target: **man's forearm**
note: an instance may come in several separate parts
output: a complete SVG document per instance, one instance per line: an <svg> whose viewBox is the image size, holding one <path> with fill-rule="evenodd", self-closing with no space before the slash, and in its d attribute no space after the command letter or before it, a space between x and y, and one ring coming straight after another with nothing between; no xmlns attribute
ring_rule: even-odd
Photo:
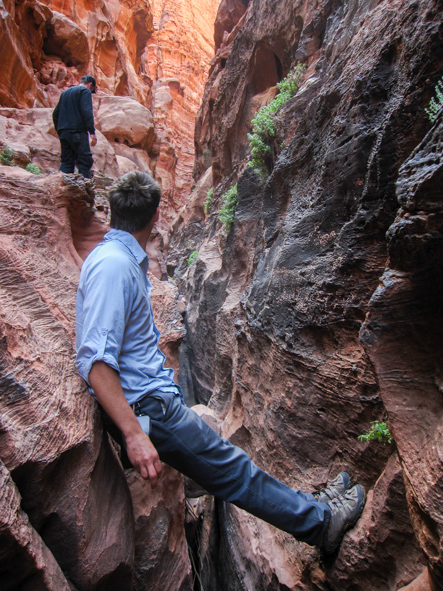
<svg viewBox="0 0 443 591"><path fill-rule="evenodd" d="M150 439L143 431L135 415L124 396L118 373L103 361L97 361L93 365L89 374L89 382L99 403L124 435L128 456L131 462L143 478L149 478L154 488L161 473L161 464L156 451Z"/></svg>
<svg viewBox="0 0 443 591"><path fill-rule="evenodd" d="M125 437L137 434L141 429L137 419L126 399L123 393L118 373L103 361L97 361L93 365L89 374L89 382L97 399L103 408L120 430Z"/></svg>

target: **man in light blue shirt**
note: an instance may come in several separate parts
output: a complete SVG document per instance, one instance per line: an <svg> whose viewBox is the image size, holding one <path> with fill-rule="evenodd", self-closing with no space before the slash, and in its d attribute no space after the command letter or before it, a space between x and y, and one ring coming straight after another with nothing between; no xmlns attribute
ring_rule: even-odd
<svg viewBox="0 0 443 591"><path fill-rule="evenodd" d="M337 548L346 530L355 524L364 507L364 492L360 484L350 488L350 479L346 472L340 473L327 488L312 494L292 489L257 467L245 452L219 436L193 411L185 406L179 387L173 382L173 371L164 367L165 358L158 348L159 333L155 326L150 299L151 286L147 278L148 260L145 250L152 228L159 216L160 186L148 175L139 171L125 174L110 190L111 230L87 258L82 269L77 297L76 351L79 373L89 385L98 401L122 437L129 460L136 470L155 487L160 474L162 460L196 481L209 492L222 500L230 502L329 554ZM149 427L143 427L142 416L150 417Z"/></svg>

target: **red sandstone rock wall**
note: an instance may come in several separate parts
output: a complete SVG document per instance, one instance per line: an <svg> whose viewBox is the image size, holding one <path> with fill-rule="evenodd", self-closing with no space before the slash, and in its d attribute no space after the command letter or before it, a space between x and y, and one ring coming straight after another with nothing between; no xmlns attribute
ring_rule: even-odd
<svg viewBox="0 0 443 591"><path fill-rule="evenodd" d="M75 294L82 259L107 229L106 216L92 207L94 194L90 183L81 178L59 174L37 177L19 168L1 167L0 176L0 343L0 417L1 494L0 500L0 588L5 591L25 589L69 590L144 590L156 587L184 591L192 588L191 570L183 526L184 520L183 479L173 469L167 469L155 493L130 469L125 475L102 427L97 407L76 371L73 342L74 338ZM175 288L152 277L154 314L162 334L161 344L170 365L177 367L177 346L183 336L181 317L176 307L177 293Z"/></svg>
<svg viewBox="0 0 443 591"><path fill-rule="evenodd" d="M441 4L435 1L296 2L283 0L222 1L216 26L217 47L196 128L197 161L194 174L198 184L190 203L193 217L184 212L172 242L169 265L188 297L187 321L190 368L188 379L199 401L205 401L223 417L222 433L246 448L258 464L292 485L311 491L345 468L368 490L368 502L358 526L345 538L338 554L326 562L313 550L226 505L217 507L222 517L220 545L210 554L227 564L214 589L396 590L410 584L409 589L442 589L442 530L441 393L440 389L441 330L441 142L439 126L423 141L431 125L424 112L441 72L443 40ZM246 166L249 153L247 138L254 112L276 94L275 84L301 60L307 67L301 90L278 115L274 165L265 184ZM233 229L226 235L218 218L222 194L237 181L238 201ZM395 441L392 445L359 442L356 436L369 430L370 421L387 417ZM211 185L215 192L207 214L201 203ZM195 248L199 254L193 266L183 263ZM412 151L423 140L421 148L408 160ZM209 578L208 568L202 566L202 576Z"/></svg>
<svg viewBox="0 0 443 591"><path fill-rule="evenodd" d="M209 64L214 52L213 25L219 0L169 0L151 3L147 0L121 1L116 2L92 0L66 2L61 0L26 0L17 4L7 1L1 17L0 30L4 64L0 71L0 106L20 109L34 107L49 109L43 116L47 119L63 88L77 83L83 74L90 73L96 77L99 91L94 100L97 127L109 142L99 135L99 143L93 152L96 161L95 170L113 178L136 168L153 173L163 188L162 221L158 227L163 248L167 249L170 223L184 203L192 185L194 123L206 80ZM50 169L57 169L57 148L53 141ZM6 117L23 119L22 115L15 112ZM139 133L143 125L149 132L144 136ZM10 140L1 133L0 140ZM46 129L55 138L54 130ZM104 152L108 155L103 163Z"/></svg>

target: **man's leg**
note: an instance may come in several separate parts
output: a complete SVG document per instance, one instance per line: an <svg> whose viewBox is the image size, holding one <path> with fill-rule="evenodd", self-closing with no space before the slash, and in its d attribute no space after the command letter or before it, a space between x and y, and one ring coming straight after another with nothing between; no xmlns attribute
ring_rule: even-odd
<svg viewBox="0 0 443 591"><path fill-rule="evenodd" d="M70 139L70 132L64 131L59 132L59 137L61 148L61 160L60 171L67 174L74 173L75 168L76 154L71 144Z"/></svg>
<svg viewBox="0 0 443 591"><path fill-rule="evenodd" d="M71 144L75 151L75 160L79 173L83 175L86 178L93 179L91 169L94 163L90 148L88 132L72 132L72 137Z"/></svg>
<svg viewBox="0 0 443 591"><path fill-rule="evenodd" d="M150 437L158 452L161 460L193 479L213 495L225 501L230 502L275 526L293 535L299 540L314 545L321 545L323 536L331 515L328 505L317 502L311 494L291 489L256 466L245 452L219 436L193 411L182 404L178 395L157 392L143 399L139 411L150 416L152 425Z"/></svg>

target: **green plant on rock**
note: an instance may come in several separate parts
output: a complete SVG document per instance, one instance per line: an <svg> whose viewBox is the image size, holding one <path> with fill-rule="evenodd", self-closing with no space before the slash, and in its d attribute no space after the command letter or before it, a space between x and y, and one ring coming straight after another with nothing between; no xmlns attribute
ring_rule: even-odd
<svg viewBox="0 0 443 591"><path fill-rule="evenodd" d="M198 256L198 250L193 250L189 256L187 262L189 266L193 264L197 258Z"/></svg>
<svg viewBox="0 0 443 591"><path fill-rule="evenodd" d="M30 163L26 166L25 170L33 174L37 175L41 174L41 170L40 169L37 165Z"/></svg>
<svg viewBox="0 0 443 591"><path fill-rule="evenodd" d="M235 212L238 199L237 183L230 187L222 196L223 205L222 206L219 213L218 218L222 223L225 227L226 235L230 232L234 219Z"/></svg>
<svg viewBox="0 0 443 591"><path fill-rule="evenodd" d="M205 214L208 215L210 211L213 197L213 192L214 192L213 188L210 188L207 194L207 196L204 205Z"/></svg>
<svg viewBox="0 0 443 591"><path fill-rule="evenodd" d="M250 143L251 155L248 166L254 170L261 179L266 179L272 169L275 156L276 148L275 143L277 131L275 120L275 116L282 106L290 100L297 93L305 68L303 64L298 64L282 81L277 84L280 93L267 105L260 108L252 122L252 133L248 134L248 139Z"/></svg>
<svg viewBox="0 0 443 591"><path fill-rule="evenodd" d="M432 97L429 103L429 109L425 108L425 112L426 112L431 122L433 123L437 117L440 110L443 106L443 76L438 82L435 87L436 99Z"/></svg>
<svg viewBox="0 0 443 591"><path fill-rule="evenodd" d="M0 161L2 165L13 166L14 164L13 160L14 156L14 150L8 146L6 146L6 147L0 154Z"/></svg>
<svg viewBox="0 0 443 591"><path fill-rule="evenodd" d="M390 433L389 428L387 423L376 420L371 422L371 426L369 432L358 436L358 440L367 442L371 440L378 440L379 442L388 443L390 444L392 442L392 438Z"/></svg>

